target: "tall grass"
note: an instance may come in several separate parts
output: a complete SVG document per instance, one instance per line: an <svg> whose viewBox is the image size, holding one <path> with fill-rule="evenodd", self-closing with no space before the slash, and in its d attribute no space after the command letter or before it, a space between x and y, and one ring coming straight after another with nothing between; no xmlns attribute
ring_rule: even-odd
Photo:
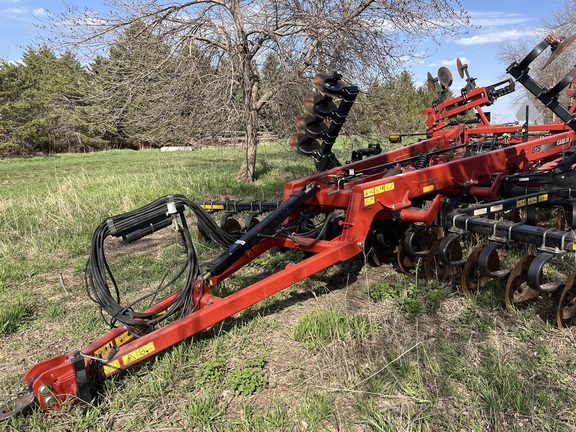
<svg viewBox="0 0 576 432"><path fill-rule="evenodd" d="M310 162L285 152L284 147L269 145L265 149L258 164L259 179L251 184L238 184L235 180L241 154L237 148L204 151L200 152L162 153L158 151L116 151L88 154L59 155L42 158L1 160L0 164L2 193L0 203L0 260L25 272L36 271L30 269L59 265L70 260L85 257L93 230L104 218L134 209L166 194L180 193L197 200L231 198L280 200L283 182L312 172ZM280 160L294 161L287 169L271 168ZM10 279L22 279L16 274L9 274Z"/></svg>

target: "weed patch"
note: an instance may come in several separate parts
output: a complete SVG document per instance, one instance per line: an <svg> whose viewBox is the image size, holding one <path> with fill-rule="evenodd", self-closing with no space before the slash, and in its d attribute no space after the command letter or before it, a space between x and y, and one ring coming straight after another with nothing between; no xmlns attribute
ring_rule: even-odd
<svg viewBox="0 0 576 432"><path fill-rule="evenodd" d="M213 358L212 358L202 364L199 369L197 369L194 375L194 384L200 388L206 386L216 386L224 381L224 379L228 370L227 360L222 357L218 356Z"/></svg>
<svg viewBox="0 0 576 432"><path fill-rule="evenodd" d="M392 299L399 295L399 289L388 282L384 281L385 282L375 282L370 284L368 288L368 294L371 299L375 300L379 300Z"/></svg>
<svg viewBox="0 0 576 432"><path fill-rule="evenodd" d="M232 370L228 378L228 383L236 395L249 396L265 388L268 383L264 371L265 360L262 358L249 360L243 365Z"/></svg>
<svg viewBox="0 0 576 432"><path fill-rule="evenodd" d="M374 300L394 299L397 306L401 311L413 316L418 316L423 314L427 311L425 301L420 292L416 284L404 277L394 284L386 281L377 283L372 283L368 288L368 295ZM428 300L432 308L437 309L441 301L445 298L442 290L437 289L433 291L429 290Z"/></svg>
<svg viewBox="0 0 576 432"><path fill-rule="evenodd" d="M294 331L294 336L295 340L303 343L308 349L315 350L319 350L334 340L347 341L352 340L359 341L363 341L374 335L377 329L367 316L356 314L345 314L338 309L330 309L326 311L315 310L303 316L298 322Z"/></svg>

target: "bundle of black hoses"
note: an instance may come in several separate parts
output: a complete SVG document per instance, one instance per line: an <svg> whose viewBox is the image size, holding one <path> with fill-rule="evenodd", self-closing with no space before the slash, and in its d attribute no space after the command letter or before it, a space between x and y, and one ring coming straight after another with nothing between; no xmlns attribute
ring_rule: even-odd
<svg viewBox="0 0 576 432"><path fill-rule="evenodd" d="M223 230L217 225L203 208L182 195L168 195L138 209L106 219L96 228L92 241L85 274L86 287L89 297L100 306L103 318L113 328L119 323L136 335L145 333L148 328L176 314L184 316L195 310L197 305L193 304L193 295L194 283L200 274L198 262L184 215L184 207L192 210L210 238L224 246L234 243L240 235L231 234ZM108 264L105 254L105 241L109 236L120 237L129 243L171 225L176 228L186 254L186 259L179 271L168 281L163 280L156 289L125 305L121 304L121 297L117 283ZM151 303L159 298L168 299L161 309L156 309L152 312L138 311L136 308L145 304L144 310L148 309ZM185 274L181 288L171 286ZM169 293L168 288L173 288Z"/></svg>

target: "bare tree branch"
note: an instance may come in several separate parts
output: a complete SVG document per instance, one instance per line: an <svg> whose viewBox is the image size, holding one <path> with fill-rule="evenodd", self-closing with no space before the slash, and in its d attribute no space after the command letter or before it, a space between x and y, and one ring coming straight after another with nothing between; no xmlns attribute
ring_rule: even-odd
<svg viewBox="0 0 576 432"><path fill-rule="evenodd" d="M143 28L130 36L135 40L143 40L152 35L170 48L156 58L156 64L149 67L156 72L150 76L134 71L134 75L123 77L131 83L125 89L135 89L137 80L152 79L169 82L159 74L164 68L174 74L175 60L183 51L192 47L206 60L213 71L210 75L211 83L205 83L203 88L189 84L182 88L194 89L195 94L189 97L213 97L209 100L194 100L197 106L210 106L210 110L194 110L195 117L208 119L206 112L210 112L212 119L227 117L244 124L247 152L238 178L247 181L254 179L259 115L265 105L274 100L290 82L297 83L309 69L338 69L361 82L369 82L373 77L384 76L397 67L398 59L413 56L415 43L422 37L434 38L437 32L453 34L468 24L468 17L457 0L314 0L199 0L180 3L167 3L156 0L109 0L110 14L100 14L87 10L79 10L70 4L68 13L51 19L54 30L54 42L103 56L130 27L143 23ZM266 58L273 54L278 57L283 72L279 83L262 90L260 80L261 68ZM204 82L208 75L204 74L195 80Z"/></svg>

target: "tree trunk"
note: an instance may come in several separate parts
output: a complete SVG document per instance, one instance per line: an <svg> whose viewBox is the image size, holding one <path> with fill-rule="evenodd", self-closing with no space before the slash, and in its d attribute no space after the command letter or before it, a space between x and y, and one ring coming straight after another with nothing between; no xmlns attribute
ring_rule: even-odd
<svg viewBox="0 0 576 432"><path fill-rule="evenodd" d="M246 135L244 158L239 172L237 177L237 181L244 182L251 182L255 180L255 172L258 138L257 133L259 124L258 123L258 112L252 103L251 97L250 100L250 104L246 108L246 115L247 115L245 131L245 137Z"/></svg>
<svg viewBox="0 0 576 432"><path fill-rule="evenodd" d="M237 181L244 182L251 182L255 180L255 173L258 139L257 133L259 126L259 108L258 99L259 85L257 72L252 70L251 63L251 58L246 54L241 63L243 67L242 78L241 82L244 106L244 112L246 117L245 132L245 151L240 170L237 176Z"/></svg>

